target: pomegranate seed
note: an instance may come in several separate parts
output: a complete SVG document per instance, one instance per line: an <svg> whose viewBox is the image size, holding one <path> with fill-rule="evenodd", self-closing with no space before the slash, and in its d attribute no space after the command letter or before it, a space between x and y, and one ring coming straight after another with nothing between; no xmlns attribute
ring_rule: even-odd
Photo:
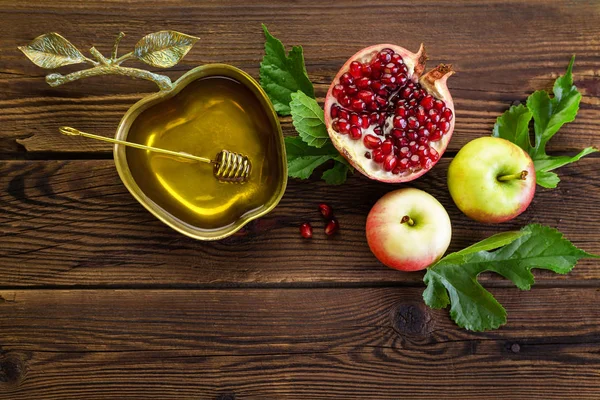
<svg viewBox="0 0 600 400"><path fill-rule="evenodd" d="M365 110L366 106L364 101L360 99L356 98L357 99L353 99L351 105L353 110L360 112L364 110Z"/></svg>
<svg viewBox="0 0 600 400"><path fill-rule="evenodd" d="M402 58L399 54L395 53L392 55L391 61L397 64L403 64L403 60Z"/></svg>
<svg viewBox="0 0 600 400"><path fill-rule="evenodd" d="M434 108L439 111L442 112L445 107L445 105L443 101L439 100L435 100L434 103Z"/></svg>
<svg viewBox="0 0 600 400"><path fill-rule="evenodd" d="M368 150L367 152L365 152L364 156L366 157L364 158L371 159L372 157L372 156L370 152Z"/></svg>
<svg viewBox="0 0 600 400"><path fill-rule="evenodd" d="M381 64L386 64L390 62L391 60L391 56L390 52L386 52L382 50L383 51L380 51L377 57Z"/></svg>
<svg viewBox="0 0 600 400"><path fill-rule="evenodd" d="M389 86L396 85L396 77L388 73L386 73L382 75L381 80L382 83Z"/></svg>
<svg viewBox="0 0 600 400"><path fill-rule="evenodd" d="M324 203L320 203L318 207L320 212L325 219L331 219L333 216L333 212L332 208L328 205Z"/></svg>
<svg viewBox="0 0 600 400"><path fill-rule="evenodd" d="M417 107L416 106L418 102L418 100L414 98L412 98L408 101L408 106L411 108Z"/></svg>
<svg viewBox="0 0 600 400"><path fill-rule="evenodd" d="M350 63L350 74L355 78L360 78L362 75L362 65L360 62L354 61Z"/></svg>
<svg viewBox="0 0 600 400"><path fill-rule="evenodd" d="M392 171L396 166L398 161L397 157L393 154L390 154L385 158L383 166L386 171Z"/></svg>
<svg viewBox="0 0 600 400"><path fill-rule="evenodd" d="M406 129L407 125L407 120L402 117L399 116L395 116L393 120L393 126L398 129L402 129L400 130Z"/></svg>
<svg viewBox="0 0 600 400"><path fill-rule="evenodd" d="M378 163L384 162L383 161L386 155L380 150L382 149L376 149L372 151L373 159L373 160Z"/></svg>
<svg viewBox="0 0 600 400"><path fill-rule="evenodd" d="M418 147L418 145L416 141L410 141L408 145L408 146L412 153L415 153Z"/></svg>
<svg viewBox="0 0 600 400"><path fill-rule="evenodd" d="M442 118L446 119L447 121L451 121L453 117L453 114L451 110L449 109L445 109L442 113Z"/></svg>
<svg viewBox="0 0 600 400"><path fill-rule="evenodd" d="M369 90L361 90L357 93L357 97L361 100L366 103L370 103L374 101L375 97L374 93Z"/></svg>
<svg viewBox="0 0 600 400"><path fill-rule="evenodd" d="M326 235L330 236L336 233L339 229L339 224L337 220L336 219L331 219L326 225L325 227L325 231Z"/></svg>
<svg viewBox="0 0 600 400"><path fill-rule="evenodd" d="M339 121L338 119L334 119L332 122L332 129L336 131L337 132L339 132Z"/></svg>
<svg viewBox="0 0 600 400"><path fill-rule="evenodd" d="M398 68L394 63L390 62L384 66L383 72L386 74L396 75L397 74L399 69Z"/></svg>
<svg viewBox="0 0 600 400"><path fill-rule="evenodd" d="M373 114L372 112L369 116L370 123L377 123L377 122L379 118L379 114L375 112Z"/></svg>
<svg viewBox="0 0 600 400"><path fill-rule="evenodd" d="M370 77L372 73L372 70L370 65L363 64L362 69L362 73L364 77Z"/></svg>
<svg viewBox="0 0 600 400"><path fill-rule="evenodd" d="M426 118L426 109L421 106L419 106L416 111L416 117L420 124L424 123Z"/></svg>
<svg viewBox="0 0 600 400"><path fill-rule="evenodd" d="M406 87L400 92L400 96L404 99L409 100L407 99L411 99L413 91L408 87Z"/></svg>
<svg viewBox="0 0 600 400"><path fill-rule="evenodd" d="M440 118L439 111L438 111L435 109L431 109L428 111L428 115L431 122L436 123L440 120Z"/></svg>
<svg viewBox="0 0 600 400"><path fill-rule="evenodd" d="M335 105L332 105L330 113L332 118L334 118L334 119L338 117L339 109L340 108Z"/></svg>
<svg viewBox="0 0 600 400"><path fill-rule="evenodd" d="M413 154L410 158L410 165L412 166L416 166L420 164L420 160L418 155L417 154Z"/></svg>
<svg viewBox="0 0 600 400"><path fill-rule="evenodd" d="M406 138L402 138L398 141L398 145L401 146L408 146L409 144L409 140Z"/></svg>
<svg viewBox="0 0 600 400"><path fill-rule="evenodd" d="M367 77L361 77L355 81L356 86L360 89L368 89L371 85L371 80Z"/></svg>
<svg viewBox="0 0 600 400"><path fill-rule="evenodd" d="M369 117L365 114L366 115L362 115L361 119L361 123L360 124L363 129L367 129L368 128L370 124Z"/></svg>
<svg viewBox="0 0 600 400"><path fill-rule="evenodd" d="M360 122L360 118L358 114L352 113L349 119L351 124L354 125L358 125Z"/></svg>
<svg viewBox="0 0 600 400"><path fill-rule="evenodd" d="M393 149L393 145L392 141L388 139L383 142L380 147L383 154L387 155L391 153Z"/></svg>
<svg viewBox="0 0 600 400"><path fill-rule="evenodd" d="M355 95L358 91L358 88L354 85L348 85L345 89L345 93L350 96L351 96Z"/></svg>
<svg viewBox="0 0 600 400"><path fill-rule="evenodd" d="M419 137L418 142L419 144L423 144L424 145L428 144L428 138L426 137Z"/></svg>
<svg viewBox="0 0 600 400"><path fill-rule="evenodd" d="M373 133L375 133L375 134L380 136L383 135L381 127L377 127L373 129Z"/></svg>
<svg viewBox="0 0 600 400"><path fill-rule="evenodd" d="M393 169L392 172L392 173L397 175L398 174L401 172L401 168L399 167L397 167Z"/></svg>
<svg viewBox="0 0 600 400"><path fill-rule="evenodd" d="M350 124L347 120L343 119L338 119L338 132L345 134L349 133L350 129Z"/></svg>
<svg viewBox="0 0 600 400"><path fill-rule="evenodd" d="M347 95L343 94L338 99L339 103L343 106L346 107L350 106L351 100Z"/></svg>
<svg viewBox="0 0 600 400"><path fill-rule="evenodd" d="M403 170L407 169L409 165L409 158L402 158L399 162L397 166Z"/></svg>
<svg viewBox="0 0 600 400"><path fill-rule="evenodd" d="M438 127L444 134L447 133L450 127L450 123L444 119L441 119L437 125Z"/></svg>
<svg viewBox="0 0 600 400"><path fill-rule="evenodd" d="M346 86L354 84L354 78L348 73L344 73L340 78L340 83L345 86Z"/></svg>
<svg viewBox="0 0 600 400"><path fill-rule="evenodd" d="M422 126L417 131L418 137L421 138L426 138L430 136L430 131L426 129L426 128Z"/></svg>
<svg viewBox="0 0 600 400"><path fill-rule="evenodd" d="M382 143L380 138L376 136L370 134L365 136L364 135L363 141L366 148L371 149L375 149L379 147Z"/></svg>
<svg viewBox="0 0 600 400"><path fill-rule="evenodd" d="M414 117L409 117L407 120L407 126L411 129L416 129L419 127L419 123L417 119Z"/></svg>
<svg viewBox="0 0 600 400"><path fill-rule="evenodd" d="M427 158L429 154L429 148L424 145L420 145L417 150L417 154L423 159L423 158Z"/></svg>
<svg viewBox="0 0 600 400"><path fill-rule="evenodd" d="M391 131L391 135L395 138L400 138L404 136L404 132L402 130L395 128L394 127Z"/></svg>
<svg viewBox="0 0 600 400"><path fill-rule="evenodd" d="M431 132L436 129L436 125L433 122L429 121L425 124L425 129Z"/></svg>
<svg viewBox="0 0 600 400"><path fill-rule="evenodd" d="M430 141L437 141L441 139L442 137L442 133L439 129L435 129L432 133L431 131L430 138L429 136Z"/></svg>
<svg viewBox="0 0 600 400"><path fill-rule="evenodd" d="M356 140L360 139L362 136L362 129L356 126L352 126L350 129L350 135L351 139Z"/></svg>
<svg viewBox="0 0 600 400"><path fill-rule="evenodd" d="M340 119L343 119L348 120L349 118L349 112L346 110L344 110L340 109L339 116Z"/></svg>
<svg viewBox="0 0 600 400"><path fill-rule="evenodd" d="M305 238L311 238L313 233L313 229L310 223L303 223L300 227L300 234Z"/></svg>
<svg viewBox="0 0 600 400"><path fill-rule="evenodd" d="M429 150L430 156L429 156L432 161L438 161L439 157L439 154L434 148L430 148Z"/></svg>
<svg viewBox="0 0 600 400"><path fill-rule="evenodd" d="M396 113L397 116L405 118L407 116L407 112L405 108L401 107L403 108L397 108Z"/></svg>
<svg viewBox="0 0 600 400"><path fill-rule="evenodd" d="M410 153L410 151L409 147L405 146L404 146L400 148L399 153L402 157L408 157Z"/></svg>
<svg viewBox="0 0 600 400"><path fill-rule="evenodd" d="M417 132L413 130L411 130L407 132L407 135L408 139L416 141L417 139L418 141L419 136Z"/></svg>
<svg viewBox="0 0 600 400"><path fill-rule="evenodd" d="M429 95L427 95L421 100L420 105L424 107L425 110L431 110L434 105L434 100L433 96Z"/></svg>
<svg viewBox="0 0 600 400"><path fill-rule="evenodd" d="M433 165L433 161L431 159L427 158L427 159L422 160L421 165L424 169L430 169Z"/></svg>
<svg viewBox="0 0 600 400"><path fill-rule="evenodd" d="M383 64L378 60L374 60L370 65L370 66L372 70L372 75L374 76L378 72L380 73L382 69Z"/></svg>
<svg viewBox="0 0 600 400"><path fill-rule="evenodd" d="M332 93L334 97L339 99L339 96L344 93L344 86L339 84L337 85L335 85L332 91Z"/></svg>
<svg viewBox="0 0 600 400"><path fill-rule="evenodd" d="M385 112L381 112L379 115L378 123L379 125L383 125L385 122L387 116Z"/></svg>
<svg viewBox="0 0 600 400"><path fill-rule="evenodd" d="M408 79L405 73L399 72L396 76L396 82L399 86L403 86L406 83Z"/></svg>

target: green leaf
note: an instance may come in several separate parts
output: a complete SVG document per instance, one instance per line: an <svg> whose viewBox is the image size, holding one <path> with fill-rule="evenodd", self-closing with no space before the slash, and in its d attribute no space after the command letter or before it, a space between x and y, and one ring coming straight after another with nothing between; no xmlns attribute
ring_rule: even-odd
<svg viewBox="0 0 600 400"><path fill-rule="evenodd" d="M555 169L563 166L567 164L575 162L587 155L598 151L599 150L592 147L588 147L583 150L575 156L547 156L544 158L534 160L534 164L536 171L551 171Z"/></svg>
<svg viewBox="0 0 600 400"><path fill-rule="evenodd" d="M524 150L529 153L532 148L529 136L529 124L533 116L532 112L522 104L517 106L513 106L498 118L494 126L492 136L502 138L510 141L516 144Z"/></svg>
<svg viewBox="0 0 600 400"><path fill-rule="evenodd" d="M54 32L39 36L32 41L29 45L18 47L33 63L40 67L48 69L52 69L72 64L82 63L86 60L82 53L70 42L59 34Z"/></svg>
<svg viewBox="0 0 600 400"><path fill-rule="evenodd" d="M330 144L324 146L320 148L312 147L307 144L299 137L285 137L285 142L288 166L288 175L295 178L306 179L310 176L317 167L339 155L335 148Z"/></svg>
<svg viewBox="0 0 600 400"><path fill-rule="evenodd" d="M535 141L535 148L531 154L533 159L537 159L546 156L545 150L545 146L548 141L565 123L572 122L575 118L578 111L581 95L573 84L572 69L575 57L573 55L565 74L556 80L553 89L554 98L550 98L546 91L535 91L527 100L527 106L533 114L534 121Z"/></svg>
<svg viewBox="0 0 600 400"><path fill-rule="evenodd" d="M339 185L344 183L347 179L347 175L350 170L346 164L342 162L336 161L331 169L327 170L323 173L322 178L327 184L335 185Z"/></svg>
<svg viewBox="0 0 600 400"><path fill-rule="evenodd" d="M133 53L136 58L152 66L162 68L168 68L175 65L186 55L196 42L198 38L178 32L177 31L161 31L149 34L143 37L135 46Z"/></svg>
<svg viewBox="0 0 600 400"><path fill-rule="evenodd" d="M560 180L557 174L553 172L543 171L536 171L536 183L541 186L547 188L556 188Z"/></svg>
<svg viewBox="0 0 600 400"><path fill-rule="evenodd" d="M581 258L595 256L578 249L565 239L559 231L542 225L532 224L523 228L520 235L513 232L494 236L457 253L445 257L429 268L423 279L427 287L423 295L426 304L434 308L442 308L450 304L450 315L458 325L469 330L480 331L497 328L506 323L506 312L490 293L477 282L477 276L484 271L492 271L510 280L520 289L529 290L534 281L531 269L535 268L546 269L562 274L568 273ZM498 246L503 246L492 252L488 251Z"/></svg>
<svg viewBox="0 0 600 400"><path fill-rule="evenodd" d="M319 148L331 142L324 122L324 114L322 110L315 99L309 97L301 91L299 91L291 94L291 100L290 105L293 124L302 139L311 146Z"/></svg>
<svg viewBox="0 0 600 400"><path fill-rule="evenodd" d="M270 34L266 26L262 25L266 40L265 43L265 55L260 66L260 84L268 95L272 102L276 111L281 115L289 115L291 111L290 106L292 92L301 91L309 97L314 97L314 88L308 77L305 67L303 55L303 51L301 46L294 46L286 57L283 43Z"/></svg>

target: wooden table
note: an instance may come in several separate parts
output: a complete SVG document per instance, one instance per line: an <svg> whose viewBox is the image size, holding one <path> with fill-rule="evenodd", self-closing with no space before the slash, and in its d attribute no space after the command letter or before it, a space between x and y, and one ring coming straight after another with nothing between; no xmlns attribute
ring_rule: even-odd
<svg viewBox="0 0 600 400"><path fill-rule="evenodd" d="M421 41L427 45L431 66L441 62L452 63L458 72L448 83L456 102L457 127L448 152L432 172L411 184L436 196L450 213L454 230L452 252L490 235L536 222L556 227L581 248L600 255L600 157L594 155L558 171L562 181L556 190L539 189L530 208L514 221L493 227L472 222L459 212L450 199L445 182L448 163L459 148L473 138L490 134L497 115L535 90L550 87L576 52L574 78L583 95L579 116L551 141L550 152L571 155L575 150L600 143L600 1L550 1L389 2L217 1L74 1L18 2L0 1L0 351L0 399L326 399L600 399L600 261L584 260L567 276L538 272L535 288L525 293L497 276L484 274L480 279L508 310L508 325L497 331L476 334L457 328L444 310L430 310L422 303L422 273L400 273L384 267L371 255L364 237L365 216L376 200L394 187L355 175L343 186L328 186L318 180L290 181L285 197L274 211L229 239L211 243L196 242L167 228L142 208L119 182L109 144L62 137L56 129L63 123L112 137L122 115L137 100L156 89L152 83L121 77L94 78L51 89L44 81L45 72L31 63L16 49L43 33L57 30L83 50L92 46L109 55L114 36L123 29L127 34L120 46L129 50L142 35L163 29L175 29L202 38L181 64L165 73L174 79L196 65L213 62L231 63L257 77L264 44L261 22L286 44L304 46L307 68L321 102L334 73L350 55L366 45L390 41L416 51ZM334 238L326 238L315 206L322 201L333 206L342 229ZM317 232L312 240L301 239L297 226L310 219ZM286 136L295 134L289 118L281 119Z"/></svg>

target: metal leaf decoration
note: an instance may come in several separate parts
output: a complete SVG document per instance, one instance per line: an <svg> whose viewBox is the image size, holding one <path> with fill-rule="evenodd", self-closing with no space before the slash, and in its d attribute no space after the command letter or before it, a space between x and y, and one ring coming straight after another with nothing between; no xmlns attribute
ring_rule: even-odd
<svg viewBox="0 0 600 400"><path fill-rule="evenodd" d="M40 67L48 69L52 69L67 65L85 62L86 60L82 53L71 43L66 39L57 33L49 33L36 37L29 45L18 47L33 63Z"/></svg>
<svg viewBox="0 0 600 400"><path fill-rule="evenodd" d="M198 39L198 38L174 31L160 31L144 36L136 45L133 54L142 61L154 67L166 68L171 67L178 63L189 51Z"/></svg>

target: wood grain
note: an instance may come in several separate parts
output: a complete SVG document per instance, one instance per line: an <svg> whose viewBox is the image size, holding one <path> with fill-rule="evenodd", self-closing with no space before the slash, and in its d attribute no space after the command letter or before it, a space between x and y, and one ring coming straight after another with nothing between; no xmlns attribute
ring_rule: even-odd
<svg viewBox="0 0 600 400"><path fill-rule="evenodd" d="M395 187L355 176L342 186L328 186L318 180L306 181L291 180L282 202L272 213L252 223L238 235L222 241L205 243L189 239L165 226L139 205L121 184L112 161L5 161L0 163L0 232L0 286L77 285L172 285L204 287L208 285L312 285L337 283L356 284L414 284L421 281L421 274L397 272L384 267L371 254L363 234L367 213L378 198ZM600 200L599 182L594 178L600 174L600 158L588 158L560 170L561 182L557 190L539 189L530 208L515 220L498 226L478 224L465 217L453 204L446 187L446 172L449 160L444 159L429 174L410 184L433 194L447 208L453 223L453 238L450 251L459 250L494 233L519 228L528 223L536 222L556 227L578 246L600 255L599 215L594 212ZM568 285L598 284L600 277L599 261L585 260L569 276L560 276L547 272L538 272L540 283ZM329 239L322 231L324 223L316 208L321 201L333 207L341 225L341 234ZM313 222L315 237L309 241L300 236L298 228L305 221ZM507 284L503 279L493 279L493 284Z"/></svg>
<svg viewBox="0 0 600 400"><path fill-rule="evenodd" d="M0 399L144 399L158 396L163 399L223 399L227 395L242 399L408 398L413 399L569 399L597 399L600 392L600 314L596 311L600 293L597 289L535 289L528 293L513 289L497 289L493 291L509 312L509 324L500 330L486 333L469 333L454 326L445 310L431 310L421 304L421 289L409 288L355 289L221 290L75 290L21 290L0 292Z"/></svg>
<svg viewBox="0 0 600 400"><path fill-rule="evenodd" d="M109 1L13 2L0 4L0 52L3 56L0 65L0 153L15 154L26 152L110 152L110 145L86 140L76 140L58 135L59 125L70 125L112 137L124 112L145 94L155 90L152 83L132 80L125 77L98 77L55 88L48 87L43 78L45 71L30 63L16 48L43 33L57 30L84 51L93 45L106 54L110 52L114 36L122 30L128 33L121 46L124 51L131 49L139 38L148 33L162 29L175 29L202 38L180 65L164 73L175 78L196 65L215 62L230 63L247 71L257 79L264 41L260 26L263 22L288 46L303 44L308 71L321 101L332 78L344 62L361 47L382 42L396 43L415 51L422 41L427 45L431 67L440 62L452 63L458 72L451 80L449 86L455 99L457 123L450 150L454 152L471 139L490 133L496 118L515 101L524 101L533 90L550 88L555 78L564 71L571 55L576 53L575 82L584 95L577 120L563 129L558 138L550 142L550 150L569 151L600 143L594 133L600 129L600 70L600 32L597 28L600 12L597 1L522 1L461 2L431 1L422 3L379 1L366 3L343 1L325 3L305 1L271 1L262 5L216 0L199 2L155 1L150 8L144 0L125 2ZM286 136L295 133L287 117L282 122ZM82 66L68 66L64 72L77 70Z"/></svg>

